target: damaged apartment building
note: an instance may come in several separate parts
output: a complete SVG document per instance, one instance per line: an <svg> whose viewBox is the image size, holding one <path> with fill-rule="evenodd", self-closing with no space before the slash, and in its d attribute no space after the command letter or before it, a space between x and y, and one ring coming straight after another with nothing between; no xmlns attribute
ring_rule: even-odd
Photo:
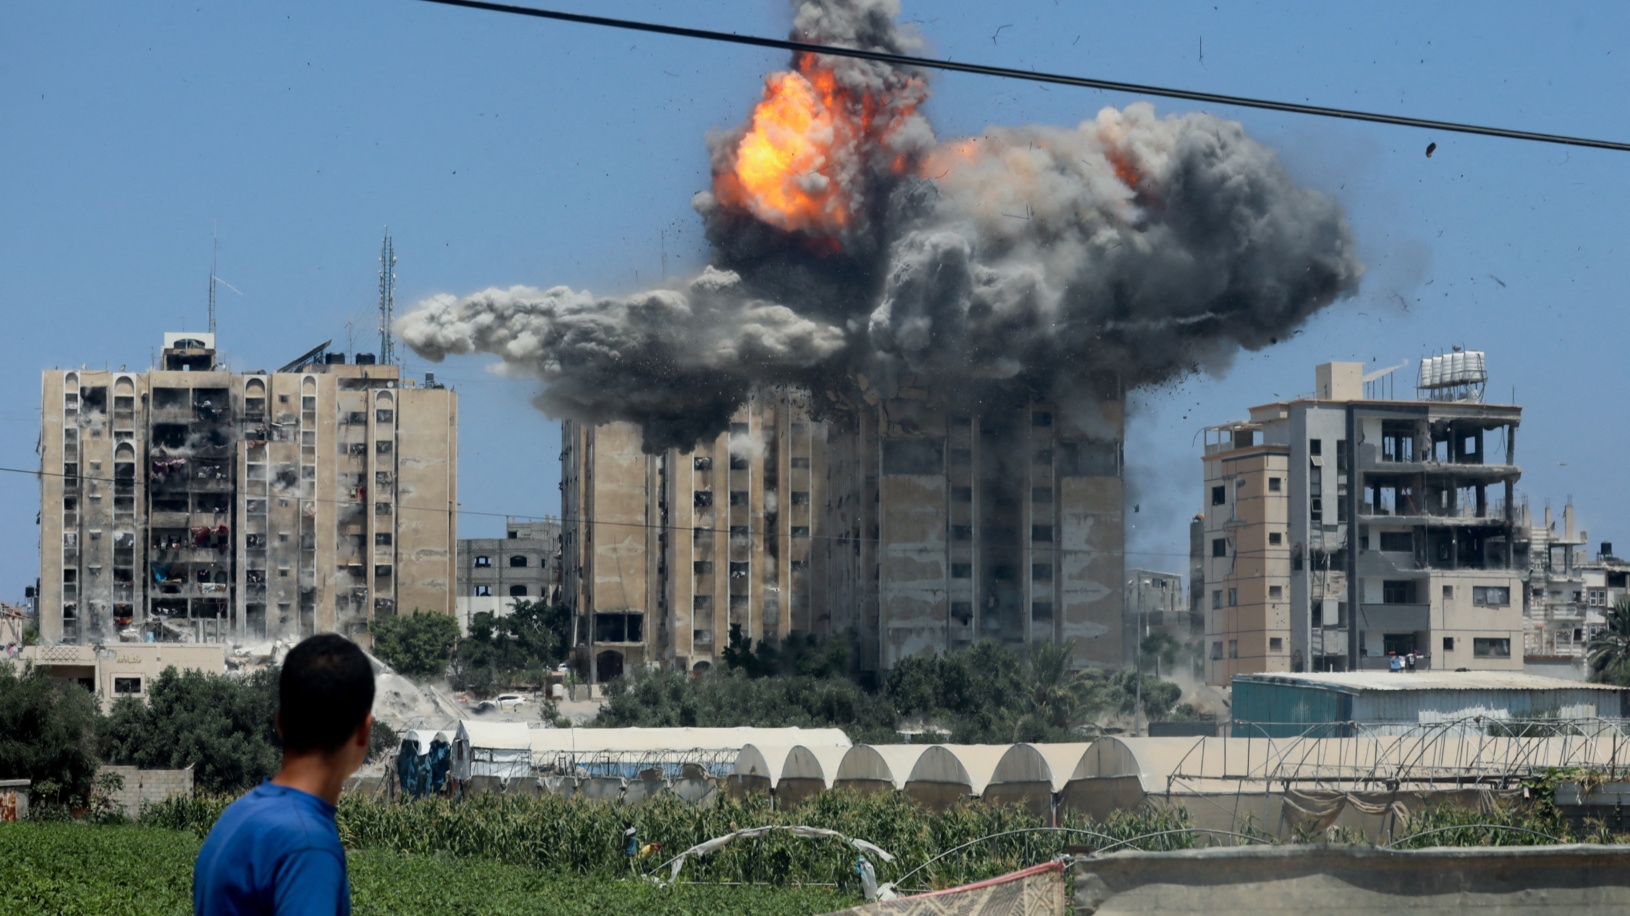
<svg viewBox="0 0 1630 916"><path fill-rule="evenodd" d="M656 663L695 671L716 663L733 627L752 639L774 641L793 631L855 639L860 670L881 675L904 656L963 648L985 638L1019 648L1032 642L1075 639L1079 666L1119 667L1128 641L1123 600L1122 399L1116 384L1068 418L1042 402L980 416L947 408L922 387L903 384L886 393L861 376L853 402L829 394L815 412L805 391L760 388L733 418L730 430L691 452L645 456L635 426L565 424L563 435L564 594L578 621L581 657L596 679L605 681L632 663Z"/></svg>
<svg viewBox="0 0 1630 916"><path fill-rule="evenodd" d="M366 641L372 618L414 609L453 613L458 400L427 377L424 387L402 377L395 365L376 365L371 354L357 354L354 364L321 346L276 371L231 372L218 363L213 333L167 333L157 367L147 372L78 369L45 371L42 394L39 616L47 642L173 641L250 643L333 631Z"/></svg>
<svg viewBox="0 0 1630 916"><path fill-rule="evenodd" d="M1235 674L1386 669L1390 654L1419 656L1415 666L1446 670L1522 670L1523 590L1527 561L1512 492L1521 472L1513 457L1521 407L1485 403L1486 371L1482 352L1457 352L1423 360L1414 399L1395 399L1387 371L1366 377L1361 363L1329 363L1317 366L1315 394L1251 408L1249 420L1207 428L1204 456L1204 504L1198 548L1203 552L1207 683L1226 685Z"/></svg>
<svg viewBox="0 0 1630 916"><path fill-rule="evenodd" d="M1626 577L1630 577L1630 561L1614 556L1612 542L1602 541L1594 557L1588 552L1589 532L1576 528L1574 507L1571 502L1563 507L1560 530L1549 506L1544 509L1542 521L1535 525L1526 504L1520 505L1519 530L1527 537L1528 575L1524 613L1527 626L1524 641L1525 661L1576 662L1584 657L1589 639L1607 627L1606 612L1630 595Z"/></svg>

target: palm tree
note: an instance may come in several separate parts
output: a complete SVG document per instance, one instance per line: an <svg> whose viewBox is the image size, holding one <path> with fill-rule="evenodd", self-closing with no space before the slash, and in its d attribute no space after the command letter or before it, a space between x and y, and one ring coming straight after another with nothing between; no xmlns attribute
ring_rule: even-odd
<svg viewBox="0 0 1630 916"><path fill-rule="evenodd" d="M1085 702L1091 692L1091 683L1086 674L1071 667L1075 644L1074 639L1061 643L1040 643L1032 647L1024 690L1025 711L1015 724L1014 740L1058 740L1084 723L1091 713Z"/></svg>
<svg viewBox="0 0 1630 916"><path fill-rule="evenodd" d="M1630 599L1622 599L1606 613L1606 628L1592 636L1587 645L1587 660L1591 671L1589 679L1594 682L1630 686Z"/></svg>

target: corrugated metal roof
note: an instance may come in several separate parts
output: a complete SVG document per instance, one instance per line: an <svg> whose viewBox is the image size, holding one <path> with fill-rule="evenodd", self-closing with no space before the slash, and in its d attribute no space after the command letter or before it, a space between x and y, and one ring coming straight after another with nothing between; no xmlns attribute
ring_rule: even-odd
<svg viewBox="0 0 1630 916"><path fill-rule="evenodd" d="M1620 687L1544 677L1517 672L1482 671L1466 672L1437 671L1408 673L1394 673L1386 671L1287 674L1281 673L1265 673L1233 676L1235 681L1281 684L1350 691L1495 690L1579 690L1622 691Z"/></svg>

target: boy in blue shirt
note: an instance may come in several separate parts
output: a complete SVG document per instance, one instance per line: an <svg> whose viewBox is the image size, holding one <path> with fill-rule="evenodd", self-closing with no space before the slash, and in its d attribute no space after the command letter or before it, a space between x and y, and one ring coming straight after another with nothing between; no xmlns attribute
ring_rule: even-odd
<svg viewBox="0 0 1630 916"><path fill-rule="evenodd" d="M354 643L333 633L307 638L287 653L280 675L279 706L274 722L283 743L282 766L276 775L228 807L215 824L194 862L194 911L201 916L233 914L302 914L348 916L350 903L344 851L335 824L335 809L343 782L366 758L373 720L374 678L368 658Z"/></svg>

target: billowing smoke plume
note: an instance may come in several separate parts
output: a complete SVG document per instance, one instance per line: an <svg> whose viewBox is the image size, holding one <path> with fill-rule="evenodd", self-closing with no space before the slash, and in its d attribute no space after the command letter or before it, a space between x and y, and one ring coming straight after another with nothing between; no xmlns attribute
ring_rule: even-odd
<svg viewBox="0 0 1630 916"><path fill-rule="evenodd" d="M1004 398L1039 395L1064 404L1095 399L1094 382L1110 375L1128 386L1151 383L1272 343L1336 298L1354 293L1363 269L1338 203L1295 184L1269 149L1248 138L1239 124L1201 114L1159 118L1148 103L1106 110L1076 127L991 128L979 137L938 145L918 107L927 95L924 75L870 62L798 54L789 73L772 74L749 124L708 137L714 185L694 199L714 248L715 265L687 284L623 298L597 298L565 288L490 290L462 299L434 296L400 321L401 337L424 358L487 351L546 382L541 409L591 422L625 419L643 426L646 449L686 448L727 428L730 415L756 383L791 383L843 394L859 373L881 378L917 377L932 390L985 408ZM808 0L795 6L795 39L908 53L919 43L896 26L894 0Z"/></svg>

